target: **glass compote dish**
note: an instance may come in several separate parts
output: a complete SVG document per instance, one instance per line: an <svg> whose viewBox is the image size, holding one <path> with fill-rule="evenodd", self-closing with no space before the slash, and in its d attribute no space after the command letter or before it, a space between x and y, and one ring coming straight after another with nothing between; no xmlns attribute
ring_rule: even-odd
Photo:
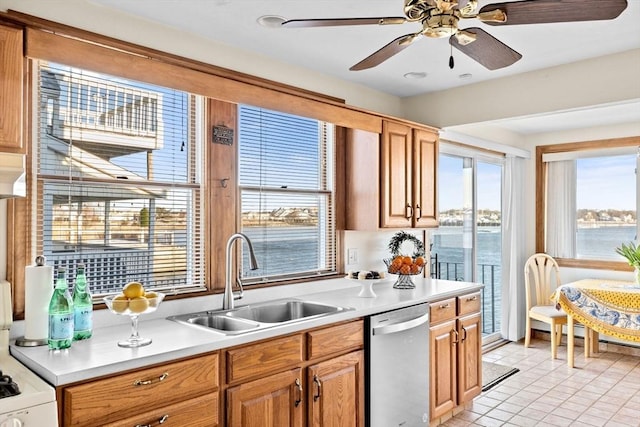
<svg viewBox="0 0 640 427"><path fill-rule="evenodd" d="M151 292L152 297L139 297L130 299L126 298L121 295L109 296L102 298L110 311L115 314L129 316L131 320L131 334L128 339L118 342L118 346L128 348L134 348L148 345L153 341L149 338L143 338L139 336L138 329L138 316L150 313L156 310L164 298L164 294L157 292Z"/></svg>

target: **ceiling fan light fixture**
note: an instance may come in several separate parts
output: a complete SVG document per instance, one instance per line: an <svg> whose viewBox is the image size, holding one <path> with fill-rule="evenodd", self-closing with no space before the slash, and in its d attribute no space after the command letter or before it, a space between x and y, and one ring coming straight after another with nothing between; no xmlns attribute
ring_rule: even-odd
<svg viewBox="0 0 640 427"><path fill-rule="evenodd" d="M426 18L423 22L424 29L423 34L432 38L441 38L448 37L456 33L457 31L458 18L452 14L437 14Z"/></svg>
<svg viewBox="0 0 640 427"><path fill-rule="evenodd" d="M257 23L262 26L269 28L280 28L286 20L284 17L275 15L264 15L257 18Z"/></svg>

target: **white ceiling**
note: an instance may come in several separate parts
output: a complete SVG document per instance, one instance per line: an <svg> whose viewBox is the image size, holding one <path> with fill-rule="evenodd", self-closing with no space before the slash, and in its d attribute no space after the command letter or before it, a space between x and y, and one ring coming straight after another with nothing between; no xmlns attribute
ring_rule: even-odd
<svg viewBox="0 0 640 427"><path fill-rule="evenodd" d="M258 24L257 19L264 15L275 15L290 19L403 16L403 0L128 0L88 0L95 3L247 51L363 85L401 97L427 93L578 61L640 48L640 0L628 0L628 6L616 20L493 27L472 19L461 21L460 28L480 27L523 55L522 59L510 67L491 71L454 49L455 68L451 71L448 66L450 51L448 40L423 38L377 67L361 71L348 71L350 67L397 37L420 30L420 23L406 23L401 25L304 28L268 28ZM533 122L522 121L510 123L514 130L518 128L526 134L528 129L560 128L567 120L539 117ZM575 119L590 123L594 120L605 121L609 113L601 107L596 114L581 111L573 113ZM625 116L631 120L640 120L640 103L625 106ZM402 76L410 72L420 72L428 74L424 79L408 79ZM479 0L479 8L496 1ZM471 74L472 78L460 79L462 74ZM614 108L611 114L621 113L619 108Z"/></svg>
<svg viewBox="0 0 640 427"><path fill-rule="evenodd" d="M447 39L433 39L423 38L377 67L361 71L348 71L350 67L397 37L418 31L420 23L407 23L400 25L309 28L267 28L255 22L262 15L277 15L289 19L403 16L403 0L129 0L91 0L94 2L210 39L296 65L315 70L402 97L429 92L554 66L609 54L640 48L640 0L629 0L627 9L614 21L602 21L493 27L472 19L461 21L460 28L479 26L521 54L523 58L512 66L491 72L454 48L455 68L450 71L448 64L450 49ZM427 78L416 80L402 77L409 72L427 72ZM469 73L473 76L462 81L458 76ZM479 7L495 1L479 0Z"/></svg>

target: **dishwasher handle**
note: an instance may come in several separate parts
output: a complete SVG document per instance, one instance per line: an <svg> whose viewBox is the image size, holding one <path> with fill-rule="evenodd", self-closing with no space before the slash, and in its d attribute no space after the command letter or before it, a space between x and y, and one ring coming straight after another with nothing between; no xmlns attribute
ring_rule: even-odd
<svg viewBox="0 0 640 427"><path fill-rule="evenodd" d="M419 317L406 321L372 328L372 335L382 335L395 333L415 328L429 321L429 312Z"/></svg>

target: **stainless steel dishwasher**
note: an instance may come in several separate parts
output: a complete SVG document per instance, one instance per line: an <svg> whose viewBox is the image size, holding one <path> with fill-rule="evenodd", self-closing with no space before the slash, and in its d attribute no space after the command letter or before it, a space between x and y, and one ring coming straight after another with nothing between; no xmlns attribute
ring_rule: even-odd
<svg viewBox="0 0 640 427"><path fill-rule="evenodd" d="M368 317L367 322L368 335L366 368L368 376L366 407L367 413L367 426L372 427L413 427L429 424L429 306L425 303Z"/></svg>

